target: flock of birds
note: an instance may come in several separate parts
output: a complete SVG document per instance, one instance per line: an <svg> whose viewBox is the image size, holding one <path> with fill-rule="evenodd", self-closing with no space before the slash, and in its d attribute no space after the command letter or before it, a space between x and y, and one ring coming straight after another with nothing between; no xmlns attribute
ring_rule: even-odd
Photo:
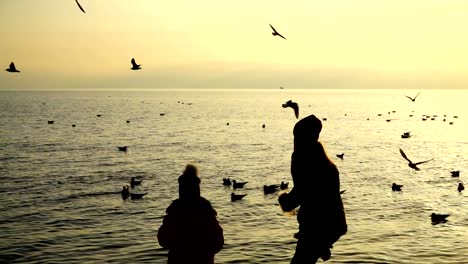
<svg viewBox="0 0 468 264"><path fill-rule="evenodd" d="M414 162L408 158L406 154L403 149L399 148L400 155L408 162L407 166L415 171L420 171L421 169L417 166L431 161L435 159L434 158L422 161ZM445 223L449 214L445 214L431 213L431 220L433 224ZM297 119L299 118L299 104L291 100L289 100L281 105L284 108L291 108L294 110L294 114ZM391 185L392 191L402 191L403 185L395 183ZM453 170L450 172L452 177L460 177L460 170ZM437 115L431 116L427 115L423 115L422 120L425 121L429 118L434 121ZM457 188L458 192L462 192L465 188L462 182L459 182ZM420 95L420 92L413 97L406 95L405 96L413 102L415 102L417 97ZM402 133L401 138L410 138L411 136L410 131ZM336 154L336 158L337 157L343 161L345 153ZM325 121L328 119L324 118L321 120ZM453 122L449 122L450 125L453 125ZM446 122L445 115L443 121ZM378 114L378 116L382 116L382 114ZM458 116L454 116L454 118L458 118ZM387 119L386 121L388 122L391 120ZM410 115L411 118L414 115ZM344 191L340 192L344 194ZM280 88L283 89L283 87Z"/></svg>
<svg viewBox="0 0 468 264"><path fill-rule="evenodd" d="M128 185L123 186L122 190L121 191L121 195L123 200L127 200L130 197L131 200L135 200L142 199L147 193L134 192L130 192L129 186L131 189L135 191L137 190L137 186L140 186L142 182L142 180L138 180L134 177L132 177L130 181L130 186Z"/></svg>
<svg viewBox="0 0 468 264"><path fill-rule="evenodd" d="M137 64L135 58L132 58L130 62L131 62L132 67L129 69L134 70L140 70L141 68L141 64ZM21 71L17 70L17 69L14 63L15 62L11 62L9 66L10 67L5 70L12 73L18 73ZM272 30L273 30L272 35L280 37L286 40L287 40L284 36L279 33L271 24L269 24ZM86 13L86 12L78 0L75 0L76 3L80 10L84 13Z"/></svg>
<svg viewBox="0 0 468 264"><path fill-rule="evenodd" d="M281 184L264 185L263 188L265 195L274 193L281 189L282 190L288 188L288 183L281 182ZM132 199L140 199L148 193L140 193L130 192L129 186L125 185L121 191L122 197L125 201L129 197ZM400 154L408 162L408 166L416 171L421 169L417 166L433 160L433 159L418 162L414 162L410 160L402 149L400 147ZM248 182L240 182L232 181L228 178L223 178L223 185L228 186L232 186L234 190L242 188ZM299 105L291 100L290 100L281 105L285 108L291 107L294 111L294 114L297 119L299 118ZM446 218L450 215L432 213L431 218L433 223L438 223L447 222ZM20 71L16 67L13 61L5 71L12 73L19 73ZM248 194L235 194L234 191L231 195L231 201L235 201L240 200ZM133 57L130 62L132 66L130 70L141 70L141 65L136 63L136 61ZM141 181L138 181L132 176L130 183L132 190L137 186L141 184ZM277 31L271 24L269 24L272 30L272 35L280 37L287 40L284 36ZM392 183L392 191L400 191L403 186L395 183ZM81 5L78 0L75 0L76 4L83 13L87 13ZM413 97L405 95L410 101L415 102L420 93ZM459 182L457 190L460 192L464 190L463 183ZM460 171L451 171L452 177L459 177ZM118 146L118 151L127 151L128 147L126 146ZM401 138L410 138L410 132L404 132ZM339 159L344 159L344 153L336 154ZM422 120L424 121L428 118L434 119L436 117L423 116ZM52 124L55 122L51 120L47 124ZM387 118L387 122L392 121ZM265 124L263 124L262 128L265 128ZM325 121L328 119L324 118L322 119ZM126 123L130 123L128 119ZM73 124L74 128L77 125Z"/></svg>
<svg viewBox="0 0 468 264"><path fill-rule="evenodd" d="M276 184L264 185L263 187L263 191L265 195L277 193L280 190L284 190L288 188L289 184L289 182L280 181L282 182L280 184ZM226 177L224 178L223 179L223 186L230 187L232 186L233 190L241 189L249 182L239 182ZM234 202L243 199L248 194L235 194L233 191L231 194L231 201Z"/></svg>

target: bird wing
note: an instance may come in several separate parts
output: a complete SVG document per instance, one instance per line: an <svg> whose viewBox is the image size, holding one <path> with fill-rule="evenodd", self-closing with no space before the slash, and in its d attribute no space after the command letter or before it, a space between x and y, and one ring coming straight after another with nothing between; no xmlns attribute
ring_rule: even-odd
<svg viewBox="0 0 468 264"><path fill-rule="evenodd" d="M297 119L298 119L299 115L299 107L297 103L293 103L291 107L294 109L294 112Z"/></svg>
<svg viewBox="0 0 468 264"><path fill-rule="evenodd" d="M411 100L415 100L411 97L406 95L404 96L410 99Z"/></svg>
<svg viewBox="0 0 468 264"><path fill-rule="evenodd" d="M425 163L434 160L432 159L428 160L415 163L413 164L416 165L417 165Z"/></svg>
<svg viewBox="0 0 468 264"><path fill-rule="evenodd" d="M131 59L131 65L132 63L133 67L138 67L138 65L136 63L134 58Z"/></svg>
<svg viewBox="0 0 468 264"><path fill-rule="evenodd" d="M79 0L75 0L75 1L80 9L83 13L87 13L85 11L78 1Z"/></svg>
<svg viewBox="0 0 468 264"><path fill-rule="evenodd" d="M14 71L16 71L16 68L13 62L11 62L9 66L10 69Z"/></svg>
<svg viewBox="0 0 468 264"><path fill-rule="evenodd" d="M278 33L277 34L277 35L286 40L287 40L285 37Z"/></svg>
<svg viewBox="0 0 468 264"><path fill-rule="evenodd" d="M277 33L276 29L270 24L269 24L272 29L274 32L275 33Z"/></svg>
<svg viewBox="0 0 468 264"><path fill-rule="evenodd" d="M420 95L420 91L414 98L414 100Z"/></svg>
<svg viewBox="0 0 468 264"><path fill-rule="evenodd" d="M400 152L404 159L411 163L412 163L410 159L409 161L409 157L408 159L407 157L403 150L400 148Z"/></svg>

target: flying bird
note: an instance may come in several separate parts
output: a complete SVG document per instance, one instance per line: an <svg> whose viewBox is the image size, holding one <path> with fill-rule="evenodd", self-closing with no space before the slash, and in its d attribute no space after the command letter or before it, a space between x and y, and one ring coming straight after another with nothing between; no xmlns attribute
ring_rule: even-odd
<svg viewBox="0 0 468 264"><path fill-rule="evenodd" d="M409 98L412 102L415 102L416 98L418 97L420 93L419 93L413 98L409 96L405 95L405 97Z"/></svg>
<svg viewBox="0 0 468 264"><path fill-rule="evenodd" d="M79 0L75 0L76 3L80 9L83 13L87 13L85 11L78 1Z"/></svg>
<svg viewBox="0 0 468 264"><path fill-rule="evenodd" d="M463 183L459 182L461 183L459 183L457 188L459 192L463 191L464 190L464 186Z"/></svg>
<svg viewBox="0 0 468 264"><path fill-rule="evenodd" d="M400 152L404 159L405 159L409 162L408 165L411 168L417 171L421 170L417 167L417 165L425 163L430 161L434 159L432 159L428 160L415 163L414 163L409 159L401 148L400 147Z"/></svg>
<svg viewBox="0 0 468 264"><path fill-rule="evenodd" d="M133 57L131 60L132 68L130 69L134 70L138 70L141 69L141 65L140 64L136 64L135 60Z"/></svg>
<svg viewBox="0 0 468 264"><path fill-rule="evenodd" d="M336 154L337 157L343 160L344 158L344 153L340 153L342 154Z"/></svg>
<svg viewBox="0 0 468 264"><path fill-rule="evenodd" d="M299 107L297 103L292 101L293 100L290 100L285 103L283 104L282 105L283 108L291 107L294 111L296 117L298 120L299 114Z"/></svg>
<svg viewBox="0 0 468 264"><path fill-rule="evenodd" d="M287 40L286 38L276 31L276 29L270 24L269 24L273 31L272 34L274 36L278 36L286 40Z"/></svg>
<svg viewBox="0 0 468 264"><path fill-rule="evenodd" d="M6 69L6 71L14 73L15 72L21 72L17 70L14 63L12 61L9 66L10 67Z"/></svg>

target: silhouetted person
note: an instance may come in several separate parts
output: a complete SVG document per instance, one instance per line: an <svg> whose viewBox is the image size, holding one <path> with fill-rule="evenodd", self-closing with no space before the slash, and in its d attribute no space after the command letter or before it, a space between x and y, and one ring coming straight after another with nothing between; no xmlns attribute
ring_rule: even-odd
<svg viewBox="0 0 468 264"><path fill-rule="evenodd" d="M197 168L190 164L186 166L184 173L178 178L179 186L179 198L173 201L166 211L166 215L160 228L157 235L159 243L162 247L169 250L168 259L168 264L185 264L189 263L206 264L210 264L214 263L214 255L222 249L224 243L223 230L219 224L216 217L217 213L211 205L209 201L200 196L200 179L197 175Z"/></svg>
<svg viewBox="0 0 468 264"><path fill-rule="evenodd" d="M339 238L347 232L346 218L340 193L339 171L326 154L322 144L317 140L323 124L313 114L297 122L294 128L294 151L291 158L291 173L294 184L293 189L288 194L283 194L278 198L283 211L291 211L296 207L300 206L297 218L299 225L299 232L295 236L298 240L295 255L290 263L316 263L319 257L327 261L331 256L330 248Z"/></svg>

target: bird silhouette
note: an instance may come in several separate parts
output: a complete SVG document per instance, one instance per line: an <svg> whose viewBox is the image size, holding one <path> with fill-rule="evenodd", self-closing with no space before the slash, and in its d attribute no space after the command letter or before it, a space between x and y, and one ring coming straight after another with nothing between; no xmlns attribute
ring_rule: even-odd
<svg viewBox="0 0 468 264"><path fill-rule="evenodd" d="M278 190L279 186L280 185L264 185L263 187L264 191L264 194L270 194L274 193Z"/></svg>
<svg viewBox="0 0 468 264"><path fill-rule="evenodd" d="M417 171L421 170L417 167L417 165L425 163L430 161L434 159L432 159L428 160L414 163L409 159L401 148L400 147L400 152L404 159L405 159L409 162L408 165L411 168Z"/></svg>
<svg viewBox="0 0 468 264"><path fill-rule="evenodd" d="M292 101L293 100L288 100L288 101L282 104L283 109L284 108L291 107L294 111L296 117L298 120L299 114L299 107L297 103Z"/></svg>
<svg viewBox="0 0 468 264"><path fill-rule="evenodd" d="M231 186L232 184L231 180L229 179L231 178L223 178L223 185L226 186Z"/></svg>
<svg viewBox="0 0 468 264"><path fill-rule="evenodd" d="M17 72L19 73L20 71L17 70L15 66L14 62L11 62L9 66L10 67L5 70L12 73Z"/></svg>
<svg viewBox="0 0 468 264"><path fill-rule="evenodd" d="M413 98L409 96L405 95L405 97L409 98L412 102L415 102L416 98L418 97L420 93L419 93Z"/></svg>
<svg viewBox="0 0 468 264"><path fill-rule="evenodd" d="M121 193L122 199L125 200L130 196L129 188L128 188L129 186L127 185L125 186L123 186Z"/></svg>
<svg viewBox="0 0 468 264"><path fill-rule="evenodd" d="M274 36L278 36L286 40L287 40L286 38L279 33L277 31L271 24L269 24L273 31L272 34Z"/></svg>
<svg viewBox="0 0 468 264"><path fill-rule="evenodd" d="M130 69L135 70L139 70L141 69L141 65L136 63L135 59L133 57L131 60L132 68Z"/></svg>
<svg viewBox="0 0 468 264"><path fill-rule="evenodd" d="M126 146L117 146L118 150L121 151L127 151L128 147Z"/></svg>
<svg viewBox="0 0 468 264"><path fill-rule="evenodd" d="M244 194L238 195L234 193L231 193L231 200L232 202L240 200L248 194Z"/></svg>
<svg viewBox="0 0 468 264"><path fill-rule="evenodd" d="M460 171L456 170L458 171L451 171L451 176L454 177L459 177L460 173Z"/></svg>
<svg viewBox="0 0 468 264"><path fill-rule="evenodd" d="M392 191L401 191L401 188L404 186L402 185L398 185L400 184L393 183L392 186Z"/></svg>
<svg viewBox="0 0 468 264"><path fill-rule="evenodd" d="M134 177L132 177L130 182L131 188L133 188L138 185L141 185L142 181L143 180L136 180L136 178Z"/></svg>
<svg viewBox="0 0 468 264"><path fill-rule="evenodd" d="M78 1L79 0L75 0L76 3L80 9L83 13L87 13L85 11Z"/></svg>
<svg viewBox="0 0 468 264"><path fill-rule="evenodd" d="M347 190L342 190L341 189L340 194L344 194L346 191Z"/></svg>
<svg viewBox="0 0 468 264"><path fill-rule="evenodd" d="M286 182L286 184L283 180L280 185L280 189L283 190L288 188L289 182Z"/></svg>
<svg viewBox="0 0 468 264"><path fill-rule="evenodd" d="M464 190L464 186L463 183L459 182L461 183L459 183L457 188L459 192L463 191Z"/></svg>
<svg viewBox="0 0 468 264"><path fill-rule="evenodd" d="M244 186L247 182L236 182L236 180L232 180L233 187L234 189L243 188Z"/></svg>
<svg viewBox="0 0 468 264"><path fill-rule="evenodd" d="M431 216L431 220L433 224L443 223L447 222L447 219L446 218L450 215L448 214L440 214L432 213Z"/></svg>
<svg viewBox="0 0 468 264"><path fill-rule="evenodd" d="M130 196L131 200L142 199L143 197L144 196L149 193L130 193Z"/></svg>
<svg viewBox="0 0 468 264"><path fill-rule="evenodd" d="M337 157L343 160L344 158L344 153L340 153L342 154L336 154Z"/></svg>

